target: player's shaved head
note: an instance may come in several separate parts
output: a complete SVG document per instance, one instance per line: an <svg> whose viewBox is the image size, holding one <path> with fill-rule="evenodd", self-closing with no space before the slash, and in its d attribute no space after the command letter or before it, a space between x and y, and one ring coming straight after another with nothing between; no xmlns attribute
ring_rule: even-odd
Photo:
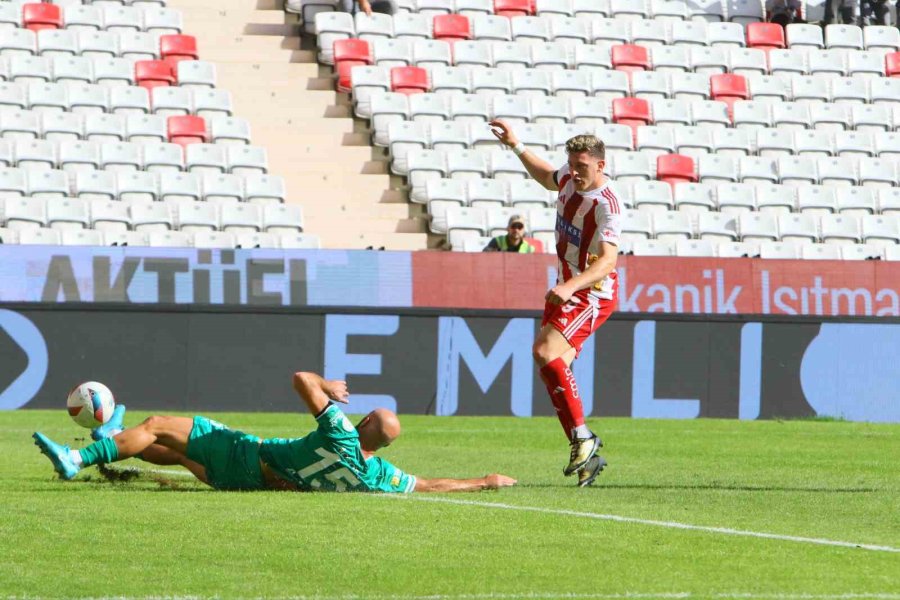
<svg viewBox="0 0 900 600"><path fill-rule="evenodd" d="M389 445L402 433L399 419L395 413L387 409L380 408L372 411L362 419L356 428L359 435L360 445L364 451L375 452L379 449Z"/></svg>

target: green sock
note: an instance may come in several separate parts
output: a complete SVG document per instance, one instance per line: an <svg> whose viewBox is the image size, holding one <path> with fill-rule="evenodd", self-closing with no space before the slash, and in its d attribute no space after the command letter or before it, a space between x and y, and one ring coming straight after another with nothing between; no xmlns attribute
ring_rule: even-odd
<svg viewBox="0 0 900 600"><path fill-rule="evenodd" d="M83 463L84 467L101 463L105 464L115 462L118 458L118 450L113 438L106 438L93 443L86 447L79 450Z"/></svg>

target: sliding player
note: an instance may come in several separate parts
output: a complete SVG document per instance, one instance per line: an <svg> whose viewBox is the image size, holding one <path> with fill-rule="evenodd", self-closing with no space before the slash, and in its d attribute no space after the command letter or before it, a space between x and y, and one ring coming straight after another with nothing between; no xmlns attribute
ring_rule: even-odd
<svg viewBox="0 0 900 600"><path fill-rule="evenodd" d="M298 372L293 376L293 386L317 420L318 428L304 437L289 439L263 439L227 428L219 423L201 416L185 417L152 416L136 427L122 430L124 407L119 407L111 421L93 432L96 442L80 450L73 450L53 442L41 433L33 434L35 443L50 460L61 479L71 479L84 467L124 460L136 456L154 464L184 466L203 482L218 490L250 490L271 489L301 491L436 492L472 491L512 486L516 481L499 473L473 479L426 479L409 475L374 453L390 444L400 435L400 423L395 413L385 409L375 409L354 427L337 405L329 401L347 403L349 395L345 382L326 380L314 373Z"/></svg>

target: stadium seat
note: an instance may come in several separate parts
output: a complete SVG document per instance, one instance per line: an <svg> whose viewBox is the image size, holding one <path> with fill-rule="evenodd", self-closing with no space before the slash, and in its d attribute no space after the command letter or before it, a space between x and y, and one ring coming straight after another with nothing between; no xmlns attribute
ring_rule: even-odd
<svg viewBox="0 0 900 600"><path fill-rule="evenodd" d="M303 213L302 208L298 205L274 204L267 204L262 207L262 225L265 232L280 234L287 233L303 233Z"/></svg>
<svg viewBox="0 0 900 600"><path fill-rule="evenodd" d="M649 181L636 181L633 186L632 193L632 201L633 207L643 212L654 212L674 210L674 201L672 187L664 182L651 180Z"/></svg>
<svg viewBox="0 0 900 600"><path fill-rule="evenodd" d="M733 107L734 103L740 100L748 100L750 96L747 79L741 75L727 74L719 74L710 76L710 82L711 98L718 101L725 102L728 107L729 115L733 115Z"/></svg>
<svg viewBox="0 0 900 600"><path fill-rule="evenodd" d="M464 150L462 151L452 151L446 153L446 164L448 176L452 179L462 179L466 180L487 178L488 172L488 160L487 155L477 150Z"/></svg>
<svg viewBox="0 0 900 600"><path fill-rule="evenodd" d="M856 244L861 242L860 227L859 219L856 216L840 214L834 215L831 214L821 215L819 222L821 233L821 239L824 244L843 245Z"/></svg>
<svg viewBox="0 0 900 600"><path fill-rule="evenodd" d="M108 246L134 246L138 247L150 245L148 234L134 231L104 231L103 236L104 244Z"/></svg>
<svg viewBox="0 0 900 600"><path fill-rule="evenodd" d="M134 84L135 78L135 70L132 62L126 59L111 57L109 58L105 57L92 60L95 83L99 85L119 86L124 85L129 86Z"/></svg>
<svg viewBox="0 0 900 600"><path fill-rule="evenodd" d="M863 50L863 29L855 25L830 24L825 26L825 40L827 48L844 48L854 50Z"/></svg>
<svg viewBox="0 0 900 600"><path fill-rule="evenodd" d="M785 242L792 242L800 244L818 242L818 234L817 219L810 215L794 214L782 214L778 216L778 229L780 241Z"/></svg>
<svg viewBox="0 0 900 600"><path fill-rule="evenodd" d="M785 30L781 25L774 23L767 23L757 22L748 24L746 31L746 45L751 48L757 48L766 50L775 49L782 49L786 47L785 38Z"/></svg>
<svg viewBox="0 0 900 600"><path fill-rule="evenodd" d="M501 209L506 208L510 210L508 206L507 189L507 182L491 179L471 179L466 182L466 189L467 205L478 208L491 209ZM499 213L492 210L488 214L489 235L491 229L498 228L505 232L510 214L506 215L506 220L495 224L492 220L492 212L494 217Z"/></svg>
<svg viewBox="0 0 900 600"><path fill-rule="evenodd" d="M250 125L247 120L236 117L229 117L221 115L216 115L208 119L210 135L212 142L216 144L251 144L251 139Z"/></svg>
<svg viewBox="0 0 900 600"><path fill-rule="evenodd" d="M420 14L427 16L428 18L432 18L435 16L453 13L454 5L452 1L444 0L415 0L414 5L416 11Z"/></svg>
<svg viewBox="0 0 900 600"><path fill-rule="evenodd" d="M685 100L677 99L672 100L656 98L651 101L652 117L654 123L659 126L677 127L676 134L676 139L680 130L686 127L692 129L693 121L691 113L691 106L689 102ZM709 144L707 147L711 150L713 145Z"/></svg>
<svg viewBox="0 0 900 600"><path fill-rule="evenodd" d="M647 48L633 44L623 44L614 46L610 49L611 61L614 69L621 71L628 72L641 71L650 69L650 60Z"/></svg>
<svg viewBox="0 0 900 600"><path fill-rule="evenodd" d="M281 247L280 236L273 234L256 232L250 233L245 232L243 233L234 233L235 244L235 248L277 248ZM297 234L299 237L303 234Z"/></svg>
<svg viewBox="0 0 900 600"><path fill-rule="evenodd" d="M734 75L751 76L764 76L768 74L768 61L764 50L756 48L731 48L729 52L729 58L730 70Z"/></svg>
<svg viewBox="0 0 900 600"><path fill-rule="evenodd" d="M337 91L342 92L349 92L352 87L351 74L353 67L365 65L372 65L374 60L370 43L364 40L356 39L341 39L334 42L332 55L337 77Z"/></svg>
<svg viewBox="0 0 900 600"><path fill-rule="evenodd" d="M225 147L213 144L199 143L201 144L190 144L184 148L185 167L188 172L203 173L211 172L214 173L224 173L226 169Z"/></svg>
<svg viewBox="0 0 900 600"><path fill-rule="evenodd" d="M156 87L150 90L150 102L153 114L164 117L189 115L192 111L192 98L189 90L175 86L167 87Z"/></svg>
<svg viewBox="0 0 900 600"><path fill-rule="evenodd" d="M805 214L820 215L837 213L836 186L818 185L810 185L808 186L801 186L796 189L796 208L798 212Z"/></svg>
<svg viewBox="0 0 900 600"><path fill-rule="evenodd" d="M777 234L777 222L775 216L770 214L750 212L744 212L737 215L738 231L741 237L741 241L748 242L753 242L774 241L778 239Z"/></svg>
<svg viewBox="0 0 900 600"><path fill-rule="evenodd" d="M19 232L19 244L52 245L60 245L62 242L60 231L43 228L29 228Z"/></svg>
<svg viewBox="0 0 900 600"><path fill-rule="evenodd" d="M119 232L128 231L131 227L131 220L129 206L127 203L114 200L105 200L95 199L91 201L90 211L91 215L91 228L103 232Z"/></svg>
<svg viewBox="0 0 900 600"><path fill-rule="evenodd" d="M711 183L689 183L681 182L674 186L674 196L675 210L694 213L707 212L715 209L716 202L715 195L715 186Z"/></svg>
<svg viewBox="0 0 900 600"><path fill-rule="evenodd" d="M662 154L669 154L673 153L675 148L674 129L667 127L641 126L636 128L635 146L637 150L641 151L651 156L656 156Z"/></svg>
<svg viewBox="0 0 900 600"><path fill-rule="evenodd" d="M170 211L168 205L160 202L148 203L139 202L131 205L130 211L131 215L131 220L135 231L150 233L170 230L174 229L174 221Z"/></svg>
<svg viewBox="0 0 900 600"><path fill-rule="evenodd" d="M99 144L93 142L77 141L66 141L60 142L57 152L59 168L65 171L74 173L83 170L92 170L100 168L100 149Z"/></svg>
<svg viewBox="0 0 900 600"><path fill-rule="evenodd" d="M866 50L874 50L893 51L900 50L900 32L896 27L871 25L863 28L864 42Z"/></svg>
<svg viewBox="0 0 900 600"><path fill-rule="evenodd" d="M150 231L147 237L149 246L154 247L162 247L185 248L193 246L193 235L187 232L175 231Z"/></svg>
<svg viewBox="0 0 900 600"><path fill-rule="evenodd" d="M209 136L206 130L206 121L201 117L189 115L187 116L171 116L166 119L168 139L170 142L184 146L194 143L205 143L209 142Z"/></svg>
<svg viewBox="0 0 900 600"><path fill-rule="evenodd" d="M336 41L354 37L356 33L353 15L344 12L330 11L328 12L321 12L315 15L315 25L317 33L318 53L319 62L330 65L334 63L334 45ZM360 39L367 40L369 38L361 35ZM360 12L357 17L366 15Z"/></svg>
<svg viewBox="0 0 900 600"><path fill-rule="evenodd" d="M637 71L630 74L632 95L636 98L648 100L661 99L666 99L668 95L668 79L665 73L654 71Z"/></svg>
<svg viewBox="0 0 900 600"><path fill-rule="evenodd" d="M571 118L572 123L580 126L583 128L598 127L603 126L608 123L611 117L611 103L609 99L601 97L587 97L571 102L568 114ZM615 127L619 130L628 126L623 125ZM628 148L630 149L634 145L629 141Z"/></svg>
<svg viewBox="0 0 900 600"><path fill-rule="evenodd" d="M825 47L823 29L819 26L805 23L791 23L785 26L785 33L787 46L794 48L822 49Z"/></svg>
<svg viewBox="0 0 900 600"><path fill-rule="evenodd" d="M705 240L675 240L675 255L681 257L693 257L702 258L715 256L715 246L712 242Z"/></svg>
<svg viewBox="0 0 900 600"><path fill-rule="evenodd" d="M245 196L247 202L262 204L279 204L284 203L286 196L286 191L283 177L264 174L252 174L244 176Z"/></svg>
<svg viewBox="0 0 900 600"><path fill-rule="evenodd" d="M658 47L663 47L668 43L669 37L667 25L665 21L659 21L652 19L639 19L631 22L631 42L632 44L651 49Z"/></svg>
<svg viewBox="0 0 900 600"><path fill-rule="evenodd" d="M423 69L418 67L395 67L390 70L391 86L392 91L408 95L429 92L428 72Z"/></svg>
<svg viewBox="0 0 900 600"><path fill-rule="evenodd" d="M672 98L686 100L704 100L709 98L710 91L709 76L701 73L672 73L670 79L670 89Z"/></svg>
<svg viewBox="0 0 900 600"><path fill-rule="evenodd" d="M592 88L592 95L604 98L623 98L630 95L629 73L613 70L608 71L594 71L591 76Z"/></svg>
<svg viewBox="0 0 900 600"><path fill-rule="evenodd" d="M88 227L90 222L88 205L85 200L77 198L62 198L51 201L47 203L47 220L48 226L52 229L60 230L81 229Z"/></svg>
<svg viewBox="0 0 900 600"><path fill-rule="evenodd" d="M465 206L467 202L467 182L461 180L443 179L432 179L426 182L426 200L430 217L429 228L434 233L447 234L446 221L446 212L449 208Z"/></svg>
<svg viewBox="0 0 900 600"><path fill-rule="evenodd" d="M118 40L118 55L123 58L134 60L156 60L160 59L158 37L154 34L143 32L134 33L132 32L122 32L117 34Z"/></svg>
<svg viewBox="0 0 900 600"><path fill-rule="evenodd" d="M175 205L176 221L180 230L195 233L202 231L214 231L219 229L219 220L217 207L215 204L203 202L182 202Z"/></svg>
<svg viewBox="0 0 900 600"><path fill-rule="evenodd" d="M494 0L494 14L506 17L524 17L533 14L531 0Z"/></svg>
<svg viewBox="0 0 900 600"><path fill-rule="evenodd" d="M76 172L72 191L75 197L81 198L87 200L114 200L117 196L114 173L100 170L84 170Z"/></svg>
<svg viewBox="0 0 900 600"><path fill-rule="evenodd" d="M708 128L687 126L684 126L675 128L675 153L694 157L698 157L715 151L715 144L714 139L722 139L718 135L714 137Z"/></svg>
<svg viewBox="0 0 900 600"><path fill-rule="evenodd" d="M886 131L892 128L892 115L889 107L883 104L881 105L853 105L851 108L851 115L852 123L855 129L860 132L865 131Z"/></svg>
<svg viewBox="0 0 900 600"><path fill-rule="evenodd" d="M840 248L834 245L830 245L813 243L803 244L799 246L800 258L804 260L841 260L841 253Z"/></svg>
<svg viewBox="0 0 900 600"><path fill-rule="evenodd" d="M485 96L504 95L512 93L512 78L510 70L491 68L474 70L470 74L473 93Z"/></svg>
<svg viewBox="0 0 900 600"><path fill-rule="evenodd" d="M159 144L145 145L143 148L143 157L144 169L148 171L160 173L167 172L178 172L183 171L184 166L183 153L183 147L177 144L171 143L161 143Z"/></svg>
<svg viewBox="0 0 900 600"><path fill-rule="evenodd" d="M148 8L143 11L143 30L149 33L166 34L171 34L173 35L182 33L182 20L181 11L167 8Z"/></svg>
<svg viewBox="0 0 900 600"><path fill-rule="evenodd" d="M46 29L58 29L62 27L62 12L60 6L56 4L42 3L27 3L22 5L22 22L24 27L32 31L38 31Z"/></svg>
<svg viewBox="0 0 900 600"><path fill-rule="evenodd" d="M4 202L4 209L5 227L9 229L18 231L20 235L24 230L40 228L46 226L46 203L40 199L20 197L7 197Z"/></svg>
<svg viewBox="0 0 900 600"><path fill-rule="evenodd" d="M892 215L869 215L861 217L861 236L864 243L880 246L884 246L900 244L900 220Z"/></svg>
<svg viewBox="0 0 900 600"><path fill-rule="evenodd" d="M900 77L900 52L892 52L885 55L885 73L887 77Z"/></svg>
<svg viewBox="0 0 900 600"><path fill-rule="evenodd" d="M657 179L663 181L672 185L674 189L678 183L687 182L697 182L697 176L694 161L691 157L676 154L660 155L656 159L656 165Z"/></svg>
<svg viewBox="0 0 900 600"><path fill-rule="evenodd" d="M431 28L432 20L423 14L399 12L393 16L393 25L394 37L398 39L426 39L431 38Z"/></svg>
<svg viewBox="0 0 900 600"><path fill-rule="evenodd" d="M316 235L308 234L284 233L279 235L279 243L281 248L288 249L318 249L322 246L319 239Z"/></svg>
<svg viewBox="0 0 900 600"><path fill-rule="evenodd" d="M636 136L638 126L649 125L651 122L650 107L648 101L638 98L617 98L612 101L612 114L613 122L631 127Z"/></svg>
<svg viewBox="0 0 900 600"><path fill-rule="evenodd" d="M479 16L492 15L494 8L492 0L456 0L455 5L456 12L467 16L471 18Z"/></svg>
<svg viewBox="0 0 900 600"><path fill-rule="evenodd" d="M413 50L412 43L407 40L385 39L379 39L371 42L374 64L380 67L384 67L389 68L410 66L413 62Z"/></svg>
<svg viewBox="0 0 900 600"><path fill-rule="evenodd" d="M755 191L757 210L762 213L771 214L784 214L795 212L797 208L796 188L784 185L762 184L757 184Z"/></svg>
<svg viewBox="0 0 900 600"><path fill-rule="evenodd" d="M348 22L343 19L339 22L333 21L336 26L332 27L332 35L336 35L338 39L342 37L356 37L371 43L380 39L390 39L394 37L393 19L391 15L375 12L368 14L359 10L353 17L352 21ZM317 38L321 41L322 33L317 22ZM346 13L332 13L344 16L351 16Z"/></svg>
<svg viewBox="0 0 900 600"><path fill-rule="evenodd" d="M164 61L158 60L140 60L134 63L134 79L138 85L149 90L155 87L176 85L175 78L170 64Z"/></svg>
<svg viewBox="0 0 900 600"><path fill-rule="evenodd" d="M158 198L159 194L158 185L158 178L155 173L142 171L137 171L127 172L116 172L116 185L120 201L125 202L155 202Z"/></svg>
<svg viewBox="0 0 900 600"><path fill-rule="evenodd" d="M736 241L738 237L737 230L737 220L734 215L717 212L701 212L697 214L697 230L699 238L706 241L727 242L732 242Z"/></svg>
<svg viewBox="0 0 900 600"><path fill-rule="evenodd" d="M550 21L550 33L554 44L560 45L569 48L577 48L578 45L590 44L591 40L591 29L590 22L585 20L572 17L557 17Z"/></svg>
<svg viewBox="0 0 900 600"><path fill-rule="evenodd" d="M427 69L438 67L448 67L452 65L453 61L451 46L448 42L435 40L415 40L412 47L413 55L413 62L416 66Z"/></svg>
<svg viewBox="0 0 900 600"><path fill-rule="evenodd" d="M230 232L235 234L242 233L253 233L262 231L262 211L259 206L241 203L242 204L235 203L220 206L220 218L219 220L222 231Z"/></svg>
<svg viewBox="0 0 900 600"><path fill-rule="evenodd" d="M469 18L463 15L455 14L443 14L434 16L432 29L434 39L452 42L460 40L467 40L472 39L472 35L471 26Z"/></svg>
<svg viewBox="0 0 900 600"><path fill-rule="evenodd" d="M173 35L163 35L159 37L160 55L161 59L174 65L181 61L190 60L199 60L199 54L197 48L197 41L194 36L186 35Z"/></svg>
<svg viewBox="0 0 900 600"><path fill-rule="evenodd" d="M674 211L657 211L652 214L653 229L657 240L670 241L692 239L694 231L692 220L690 215L684 212Z"/></svg>
<svg viewBox="0 0 900 600"><path fill-rule="evenodd" d="M190 61L179 61L176 67L176 80L181 87L196 88L216 88L217 75L215 64L210 62L198 60L192 60Z"/></svg>
<svg viewBox="0 0 900 600"><path fill-rule="evenodd" d="M675 256L675 245L674 241L668 240L644 240L638 239L631 242L631 250L633 255L638 256L653 256L660 257Z"/></svg>
<svg viewBox="0 0 900 600"><path fill-rule="evenodd" d="M143 160L141 154L141 146L136 143L126 143L104 143L100 145L100 162L102 170L111 172L118 171L133 171L141 169L143 165Z"/></svg>
<svg viewBox="0 0 900 600"><path fill-rule="evenodd" d="M232 204L243 202L245 198L243 178L239 175L227 174L213 171L201 173L201 188L204 201L221 205Z"/></svg>

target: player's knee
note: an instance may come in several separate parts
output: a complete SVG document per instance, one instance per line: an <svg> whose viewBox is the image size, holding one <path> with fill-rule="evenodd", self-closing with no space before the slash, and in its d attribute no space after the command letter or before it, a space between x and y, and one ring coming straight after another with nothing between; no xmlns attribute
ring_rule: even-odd
<svg viewBox="0 0 900 600"><path fill-rule="evenodd" d="M151 431L156 432L164 428L167 418L162 416L155 415L149 417L142 422L141 426Z"/></svg>
<svg viewBox="0 0 900 600"><path fill-rule="evenodd" d="M550 349L548 344L541 340L534 342L532 349L533 358L535 362L541 364L545 364L550 361Z"/></svg>

